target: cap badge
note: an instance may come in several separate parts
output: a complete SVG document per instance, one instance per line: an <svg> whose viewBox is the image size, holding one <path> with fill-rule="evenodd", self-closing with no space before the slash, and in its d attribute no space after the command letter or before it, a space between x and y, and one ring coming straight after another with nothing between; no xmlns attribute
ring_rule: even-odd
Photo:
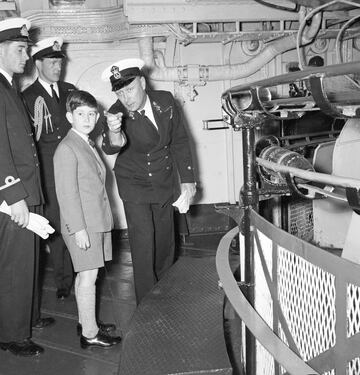
<svg viewBox="0 0 360 375"><path fill-rule="evenodd" d="M61 51L61 47L58 41L54 41L53 48L52 46L53 51Z"/></svg>
<svg viewBox="0 0 360 375"><path fill-rule="evenodd" d="M111 73L112 73L115 79L119 79L121 78L121 74L119 70L119 67L115 66L114 65L111 69Z"/></svg>
<svg viewBox="0 0 360 375"><path fill-rule="evenodd" d="M27 28L25 24L21 27L20 31L20 35L26 37L30 36L29 35L28 29Z"/></svg>

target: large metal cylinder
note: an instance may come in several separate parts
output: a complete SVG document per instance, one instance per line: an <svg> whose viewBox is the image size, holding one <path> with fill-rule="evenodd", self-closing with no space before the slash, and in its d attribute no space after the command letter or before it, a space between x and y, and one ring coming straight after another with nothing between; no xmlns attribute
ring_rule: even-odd
<svg viewBox="0 0 360 375"><path fill-rule="evenodd" d="M347 120L340 134L335 143L333 154L333 174L339 176L355 178L360 180L360 119L355 118Z"/></svg>
<svg viewBox="0 0 360 375"><path fill-rule="evenodd" d="M266 160L283 166L287 166L297 168L304 170L314 171L312 164L303 156L295 152L281 147L276 145L274 145L265 148L261 151L259 157ZM267 168L261 167L260 169L260 173L265 180L269 183L275 185L288 185L289 183L283 173L273 171ZM297 178L296 181L298 183L304 183L307 181ZM293 186L291 187L296 188L295 182L291 179Z"/></svg>

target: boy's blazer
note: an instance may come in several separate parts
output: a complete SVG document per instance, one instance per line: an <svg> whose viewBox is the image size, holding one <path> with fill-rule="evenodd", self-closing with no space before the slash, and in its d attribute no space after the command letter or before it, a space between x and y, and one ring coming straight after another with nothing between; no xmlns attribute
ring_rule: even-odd
<svg viewBox="0 0 360 375"><path fill-rule="evenodd" d="M60 143L55 151L54 160L54 168L56 192L60 208L61 230L64 233L73 234L78 231L85 229L90 232L105 232L110 231L113 227L113 222L111 210L105 187L106 170L105 166L99 157L97 157L87 142L74 131L70 130L66 136Z"/></svg>

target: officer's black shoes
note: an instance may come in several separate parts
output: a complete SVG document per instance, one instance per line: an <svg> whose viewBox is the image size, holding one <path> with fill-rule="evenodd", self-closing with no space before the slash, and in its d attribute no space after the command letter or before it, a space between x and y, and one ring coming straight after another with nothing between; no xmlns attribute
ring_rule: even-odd
<svg viewBox="0 0 360 375"><path fill-rule="evenodd" d="M35 356L39 355L44 352L44 349L40 346L36 344L32 341L29 339L27 339L22 342L16 342L0 343L0 347L2 350L9 351L13 354L19 356L28 357Z"/></svg>

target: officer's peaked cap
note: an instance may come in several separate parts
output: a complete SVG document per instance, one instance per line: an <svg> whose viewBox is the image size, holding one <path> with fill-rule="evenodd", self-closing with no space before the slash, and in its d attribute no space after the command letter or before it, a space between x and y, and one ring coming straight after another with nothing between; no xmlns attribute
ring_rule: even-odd
<svg viewBox="0 0 360 375"><path fill-rule="evenodd" d="M107 67L103 72L101 77L104 82L110 79L112 87L112 91L117 91L131 83L136 76L141 76L141 70L145 64L143 60L136 58L130 58L128 59L124 59L114 63Z"/></svg>
<svg viewBox="0 0 360 375"><path fill-rule="evenodd" d="M41 40L33 46L31 51L31 55L34 60L38 59L47 58L62 58L66 56L62 49L63 43L63 38L59 36L55 37L52 37Z"/></svg>
<svg viewBox="0 0 360 375"><path fill-rule="evenodd" d="M10 18L0 21L0 43L7 41L20 41L31 42L29 35L29 30L31 27L31 22L24 18L13 17L15 18Z"/></svg>

